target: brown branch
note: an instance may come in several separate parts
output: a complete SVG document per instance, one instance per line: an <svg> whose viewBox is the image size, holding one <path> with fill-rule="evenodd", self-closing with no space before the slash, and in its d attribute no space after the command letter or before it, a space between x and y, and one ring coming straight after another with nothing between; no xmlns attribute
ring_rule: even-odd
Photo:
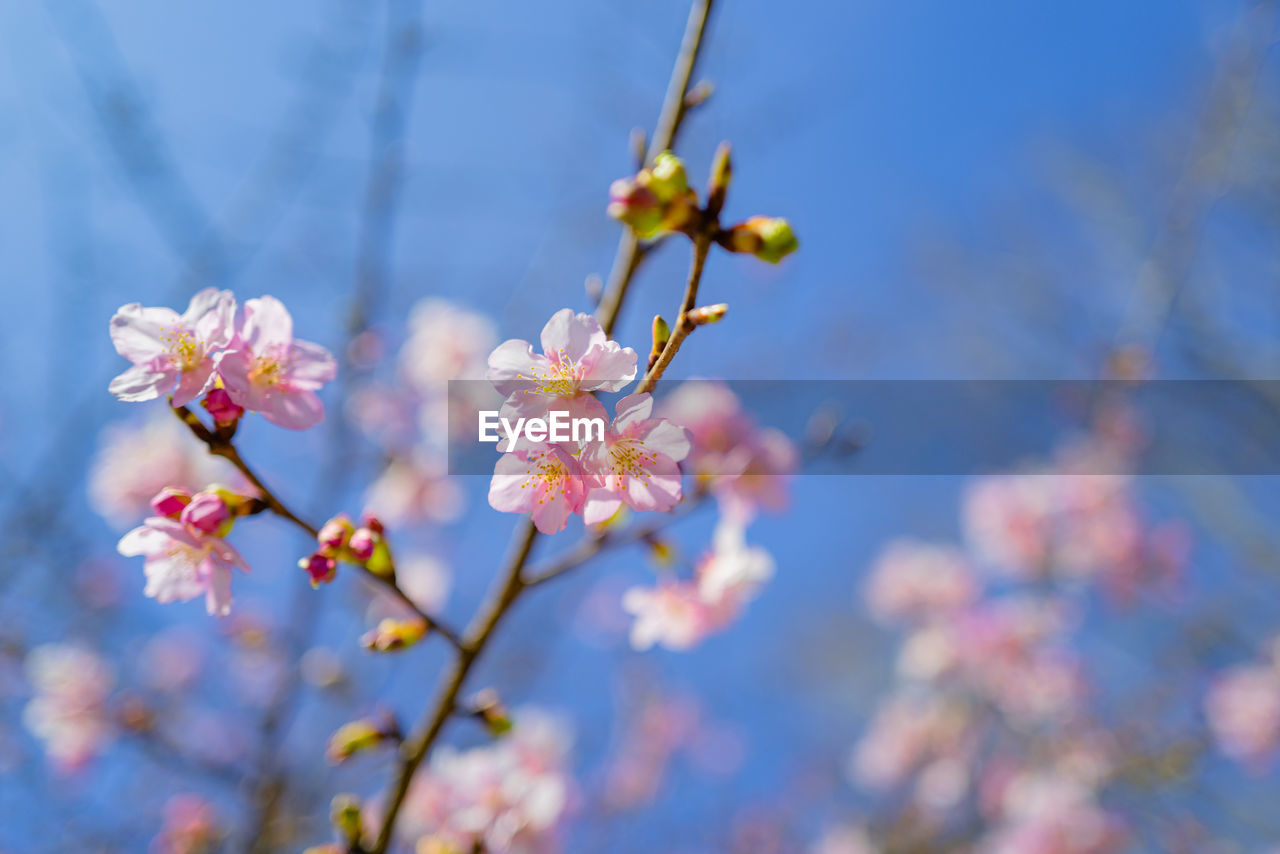
<svg viewBox="0 0 1280 854"><path fill-rule="evenodd" d="M684 340L696 327L688 315L695 307L700 283L705 266L705 262L711 245L714 228L704 226L693 235L694 251L685 293L680 311L670 337L658 358L642 379L637 388L638 393L651 392L680 348Z"/></svg>
<svg viewBox="0 0 1280 854"><path fill-rule="evenodd" d="M457 705L457 699L473 666L511 606L532 583L549 580L544 570L531 582L524 577L524 571L538 533L531 519L525 519L516 535L517 547L502 574L484 611L476 617L458 649L458 653L425 717L418 734L402 744L400 762L390 789L383 820L370 854L385 854L391 844L397 818L415 773L432 748ZM685 97L700 52L707 21L714 0L695 0L649 153L650 159L673 144L686 111ZM611 335L634 276L652 246L640 246L628 228L624 233L597 316L606 334ZM703 261L710 244L708 238L701 251Z"/></svg>
<svg viewBox="0 0 1280 854"><path fill-rule="evenodd" d="M318 528L300 517L288 508L245 461L232 441L209 430L187 406L171 406L173 412L209 450L210 454L226 459L256 488L259 498L271 512L289 521L314 538L318 535ZM374 573L363 567L358 567L364 576L381 586L424 621L429 628L442 636L456 648L460 648L462 643L458 633L441 620L426 612L407 595L394 580Z"/></svg>

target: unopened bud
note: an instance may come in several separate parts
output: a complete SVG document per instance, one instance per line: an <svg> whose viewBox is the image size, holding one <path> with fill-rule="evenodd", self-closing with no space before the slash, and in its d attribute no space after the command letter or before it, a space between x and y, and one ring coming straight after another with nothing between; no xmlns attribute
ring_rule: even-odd
<svg viewBox="0 0 1280 854"><path fill-rule="evenodd" d="M326 522L317 535L317 539L321 553L331 556L346 546L348 541L355 529L351 519L345 514L339 514Z"/></svg>
<svg viewBox="0 0 1280 854"><path fill-rule="evenodd" d="M668 323L659 315L655 315L652 325L652 346L647 367L651 368L660 356L669 340L671 332Z"/></svg>
<svg viewBox="0 0 1280 854"><path fill-rule="evenodd" d="M361 527L367 528L379 535L385 534L385 526L377 516L372 513L366 511L362 516Z"/></svg>
<svg viewBox="0 0 1280 854"><path fill-rule="evenodd" d="M681 160L668 151L658 155L652 166L641 170L634 177L617 180L611 186L608 213L631 227L638 238L647 239L664 232L683 229L693 217L697 209L697 196L688 186L685 168Z"/></svg>
<svg viewBox="0 0 1280 854"><path fill-rule="evenodd" d="M200 405L207 410L217 424L221 425L233 423L241 417L245 410L233 401L226 388L214 388L206 394Z"/></svg>
<svg viewBox="0 0 1280 854"><path fill-rule="evenodd" d="M712 166L708 190L708 211L713 215L718 215L724 204L732 174L731 155L731 145L727 142L722 142L716 151Z"/></svg>
<svg viewBox="0 0 1280 854"><path fill-rule="evenodd" d="M331 557L317 552L299 561L299 567L306 571L314 588L332 582L336 575L337 562Z"/></svg>
<svg viewBox="0 0 1280 854"><path fill-rule="evenodd" d="M367 563L374 553L379 539L378 535L368 528L358 528L351 534L347 545L351 555L355 561L361 564Z"/></svg>
<svg viewBox="0 0 1280 854"><path fill-rule="evenodd" d="M187 491L171 487L166 487L151 499L150 506L156 515L172 519L178 519L184 509L192 500L191 496Z"/></svg>
<svg viewBox="0 0 1280 854"><path fill-rule="evenodd" d="M695 326L699 326L718 322L723 319L729 308L728 304L722 303L713 305L696 308L690 311L687 316L689 322Z"/></svg>
<svg viewBox="0 0 1280 854"><path fill-rule="evenodd" d="M615 180L610 187L610 199L607 209L608 215L631 227L638 237L647 238L656 235L661 229L663 218L663 208L655 194L646 187L642 186L633 177Z"/></svg>
<svg viewBox="0 0 1280 854"><path fill-rule="evenodd" d="M501 702L496 691L489 689L485 689L477 694L473 700L472 707L472 714L484 723L490 734L495 737L503 736L512 729L512 721L505 707Z"/></svg>
<svg viewBox="0 0 1280 854"><path fill-rule="evenodd" d="M182 510L179 518L182 523L207 533L223 536L229 531L232 515L227 503L216 491L203 491L193 496Z"/></svg>
<svg viewBox="0 0 1280 854"><path fill-rule="evenodd" d="M331 735L326 748L326 756L331 763L338 764L350 758L357 753L379 746L391 736L370 719L360 719L343 725Z"/></svg>
<svg viewBox="0 0 1280 854"><path fill-rule="evenodd" d="M732 251L751 254L769 263L777 263L783 258L798 248L798 241L786 219L756 216L732 227L727 234L727 240L721 240L721 244Z"/></svg>
<svg viewBox="0 0 1280 854"><path fill-rule="evenodd" d="M363 834L363 825L361 813L361 803L356 796L348 794L339 794L333 798L331 802L330 817L331 823L340 836L350 844L357 843Z"/></svg>
<svg viewBox="0 0 1280 854"><path fill-rule="evenodd" d="M361 637L361 643L363 647L372 651L383 652L396 651L407 648L415 644L425 636L428 628L425 622L419 619L398 620L393 618L386 618L379 622L378 626Z"/></svg>

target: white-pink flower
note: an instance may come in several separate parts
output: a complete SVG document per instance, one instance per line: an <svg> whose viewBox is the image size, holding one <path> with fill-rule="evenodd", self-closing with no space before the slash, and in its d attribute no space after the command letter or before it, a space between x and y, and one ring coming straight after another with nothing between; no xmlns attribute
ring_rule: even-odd
<svg viewBox="0 0 1280 854"><path fill-rule="evenodd" d="M926 620L956 611L972 603L978 595L978 585L971 569L959 549L903 539L888 543L873 566L865 591L869 608L876 618L885 622L900 620Z"/></svg>
<svg viewBox="0 0 1280 854"><path fill-rule="evenodd" d="M631 646L638 650L645 650L657 644L674 651L689 650L711 633L725 630L739 615L744 605L756 595L761 585L774 575L774 562L768 551L745 545L742 528L735 523L726 521L717 526L713 550L699 563L694 580L662 580L653 588L634 587L623 593L622 608L635 617L630 634Z"/></svg>
<svg viewBox="0 0 1280 854"><path fill-rule="evenodd" d="M133 363L133 367L116 377L109 386L109 391L121 400L133 402L151 400L172 392L175 405L185 405L205 391L214 381L214 353L227 345L232 338L235 301L231 292L208 288L194 294L186 311L181 315L166 307L143 307L138 302L122 306L110 320L110 335L118 353Z"/></svg>
<svg viewBox="0 0 1280 854"><path fill-rule="evenodd" d="M114 675L108 663L90 650L71 644L53 643L37 647L28 654L25 664L34 695L23 711L23 720L28 730L43 742L50 760L61 770L70 771L78 769L95 756L112 736L113 729L107 704L114 682Z"/></svg>
<svg viewBox="0 0 1280 854"><path fill-rule="evenodd" d="M232 570L237 567L248 572L248 566L236 550L220 538L167 518L151 516L140 526L126 533L118 543L118 552L125 556L143 556L147 582L144 594L161 602L188 601L201 595L205 595L208 614L226 617L230 612L232 599L230 589Z"/></svg>
<svg viewBox="0 0 1280 854"><path fill-rule="evenodd" d="M1234 760L1260 766L1271 760L1280 741L1280 675L1272 665L1245 665L1228 670L1215 680L1206 698L1205 710L1210 729L1221 751Z"/></svg>
<svg viewBox="0 0 1280 854"><path fill-rule="evenodd" d="M637 510L667 511L676 505L682 498L681 472L677 464L689 454L690 441L686 430L662 418L649 418L653 408L653 398L646 393L628 395L617 403L615 419L606 434L603 442L594 443L582 451L582 464L593 480L583 508L584 520L590 524L602 522L614 515L623 503Z"/></svg>
<svg viewBox="0 0 1280 854"><path fill-rule="evenodd" d="M579 461L558 447L548 446L535 446L504 454L497 462L489 491L489 503L493 508L502 512L531 513L534 524L541 533L553 535L564 528L570 515L581 511L585 496L586 482Z"/></svg>
<svg viewBox="0 0 1280 854"><path fill-rule="evenodd" d="M566 308L555 313L544 327L541 334L542 354L535 354L528 341L511 339L498 346L489 356L487 377L507 400L503 409L517 415L535 417L545 414L550 408L561 408L575 416L598 415L602 409L589 393L596 391L619 391L635 378L637 357L635 351L607 338L595 317Z"/></svg>
<svg viewBox="0 0 1280 854"><path fill-rule="evenodd" d="M246 300L241 321L235 338L217 360L217 370L233 401L248 410L259 412L271 423L290 429L308 429L324 419L324 406L315 392L335 377L338 364L326 349L314 343L293 339L292 317L282 303L272 296Z"/></svg>

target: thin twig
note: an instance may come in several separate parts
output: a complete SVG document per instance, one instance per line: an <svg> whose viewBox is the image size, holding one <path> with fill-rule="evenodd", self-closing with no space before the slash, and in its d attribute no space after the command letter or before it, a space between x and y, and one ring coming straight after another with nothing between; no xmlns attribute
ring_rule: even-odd
<svg viewBox="0 0 1280 854"><path fill-rule="evenodd" d="M696 327L689 317L689 313L695 308L699 287L712 239L711 229L703 227L693 237L694 251L685 293L681 308L670 338L664 347L659 357L645 375L636 389L638 393L651 392L680 348L684 340Z"/></svg>
<svg viewBox="0 0 1280 854"><path fill-rule="evenodd" d="M530 518L517 529L515 550L499 580L484 612L473 621L437 694L425 715L419 734L402 745L400 762L390 789L381 826L370 854L385 854L391 844L397 819L414 775L438 738L454 709L469 672L510 607L531 582L525 579L524 571L538 533ZM650 157L671 146L684 117L684 98L700 52L707 21L714 0L695 0L650 151ZM627 230L622 237L606 291L596 315L607 336L611 335L635 273L648 253ZM358 842L350 849L352 854L359 854ZM704 261L709 238L702 251Z"/></svg>
<svg viewBox="0 0 1280 854"><path fill-rule="evenodd" d="M234 444L210 431L190 409L184 406L172 406L174 413L209 450L211 454L228 460L256 489L260 500L276 515L289 521L313 537L318 536L318 529L290 510L245 461ZM441 620L426 612L403 591L394 580L374 573L363 567L357 567L365 576L383 587L424 621L429 628L442 636L457 649L463 644L458 633Z"/></svg>

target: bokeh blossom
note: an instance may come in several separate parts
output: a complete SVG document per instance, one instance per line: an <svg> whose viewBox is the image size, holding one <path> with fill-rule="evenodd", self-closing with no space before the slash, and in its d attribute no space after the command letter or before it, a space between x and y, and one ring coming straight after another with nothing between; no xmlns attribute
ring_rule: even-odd
<svg viewBox="0 0 1280 854"><path fill-rule="evenodd" d="M306 429L324 420L324 407L316 392L336 376L337 363L326 349L316 344L293 338L292 316L280 301L270 296L247 300L242 309L243 317L232 343L217 359L218 373L233 401L243 408L260 413L273 424L290 429Z"/></svg>
<svg viewBox="0 0 1280 854"><path fill-rule="evenodd" d="M150 854L211 854L216 851L225 833L216 809L205 799L195 794L183 793L171 796L165 804L163 824L150 846Z"/></svg>
<svg viewBox="0 0 1280 854"><path fill-rule="evenodd" d="M32 649L26 658L26 673L34 693L23 712L23 720L28 730L43 742L49 759L59 769L67 772L78 770L94 757L113 736L114 728L107 703L115 682L113 670L101 656L82 647L66 643L51 643Z"/></svg>
<svg viewBox="0 0 1280 854"><path fill-rule="evenodd" d="M1273 757L1280 742L1280 672L1271 664L1240 665L1221 674L1214 680L1205 700L1205 713L1212 734L1220 750L1229 757L1258 769L1264 768Z"/></svg>
<svg viewBox="0 0 1280 854"><path fill-rule="evenodd" d="M231 292L209 288L194 294L186 311L180 315L171 309L162 307L143 307L138 302L122 306L110 320L110 335L117 352L133 363L133 367L111 381L109 391L124 401L147 401L172 393L175 405L186 405L214 383L214 353L225 347L232 338L235 302Z"/></svg>

